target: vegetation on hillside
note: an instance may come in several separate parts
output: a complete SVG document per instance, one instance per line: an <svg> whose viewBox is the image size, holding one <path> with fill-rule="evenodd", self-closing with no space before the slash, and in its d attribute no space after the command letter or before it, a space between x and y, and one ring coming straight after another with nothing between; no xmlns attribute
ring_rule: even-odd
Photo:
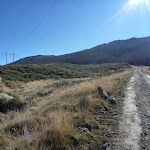
<svg viewBox="0 0 150 150"><path fill-rule="evenodd" d="M30 65L14 65L4 66L0 66L0 76L6 81L22 81L26 82L36 80L47 79L54 78L52 79L67 78L77 78L94 77L112 74L114 72L122 71L123 70L127 68L130 68L130 65L128 63L116 64L111 64L91 65L83 65L65 64L61 64L57 63L55 64L50 64Z"/></svg>
<svg viewBox="0 0 150 150"><path fill-rule="evenodd" d="M132 74L132 70L128 64L111 64L82 66L65 64L55 64L55 65L56 69L63 68L64 72L72 69L74 72L79 72L89 74L83 78L77 78L68 76L65 80L64 76L59 79L36 80L33 78L31 79L35 81L23 80L29 82L18 82L18 75L13 77L17 82L13 82L13 88L7 86L7 77L0 86L0 91L12 95L16 95L21 102L27 104L25 109L22 111L11 111L7 113L0 113L0 149L25 150L25 149L32 150L38 149L41 150L65 150L70 149L74 150L93 149L99 149L105 142L109 143L117 132L119 107L121 100L120 98L122 89L125 85ZM101 87L111 96L115 96L116 100L117 100L115 104L110 103L108 99L103 98L100 94L98 88ZM19 66L5 66L7 71L14 71L18 72L18 69L9 69L12 67L16 68ZM38 68L38 65L33 65L29 66L27 65L30 69L36 67ZM25 135L30 134L31 139ZM99 79L99 74L104 75ZM44 69L44 65L39 66ZM29 74L33 74L31 70ZM52 63L46 66L53 65ZM101 67L101 70L97 70Z"/></svg>

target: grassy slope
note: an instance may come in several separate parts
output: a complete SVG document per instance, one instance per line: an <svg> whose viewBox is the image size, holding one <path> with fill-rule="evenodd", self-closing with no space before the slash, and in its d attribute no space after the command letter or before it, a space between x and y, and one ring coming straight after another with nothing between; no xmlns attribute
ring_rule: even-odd
<svg viewBox="0 0 150 150"><path fill-rule="evenodd" d="M83 65L65 64L50 64L32 65L16 65L4 66L0 66L0 76L4 79L2 80L19 81L24 81L26 82L36 80L54 78L54 79L65 78L80 78L87 77L102 76L108 74L110 74L114 72L124 70L122 69L129 68L130 66L130 65L126 63L121 63L123 64L109 64L91 65Z"/></svg>
<svg viewBox="0 0 150 150"><path fill-rule="evenodd" d="M131 68L124 72L118 73L122 69L116 69L117 65L113 65L114 69L110 64L105 65L102 70L97 70L97 65L92 67L84 66L85 70L83 70L79 67L76 66L76 70L82 70L82 73L87 71L89 78L63 79L56 80L52 79L28 82L29 83L13 82L14 86L12 90L4 84L1 85L1 90L6 93L14 94L20 98L24 102L28 103L27 109L23 112L14 112L12 111L7 114L0 113L0 148L8 148L17 150L18 149L30 149L28 150L37 149L50 149L54 150L67 149L76 149L78 150L90 148L93 149L98 149L104 142L109 142L118 123L117 120L117 116L119 109L119 103L120 99L119 98L116 105L111 105L108 101L101 98L98 92L97 88L100 86L105 90L111 94L116 96L116 93L120 92L122 88L128 80L132 73ZM114 74L109 76L100 78L92 78L96 76L96 74L92 74L91 68L93 71L95 66L95 73L96 71L98 76L100 71L104 74ZM78 127L86 127L91 128L91 132L82 132ZM24 132L30 132L32 139L27 138L24 134ZM128 64L125 68L129 68ZM63 65L69 65L68 63Z"/></svg>

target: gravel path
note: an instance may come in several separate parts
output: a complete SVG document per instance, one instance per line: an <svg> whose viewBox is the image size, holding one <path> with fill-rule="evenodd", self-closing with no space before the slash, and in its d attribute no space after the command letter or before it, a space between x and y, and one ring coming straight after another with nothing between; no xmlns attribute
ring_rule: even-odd
<svg viewBox="0 0 150 150"><path fill-rule="evenodd" d="M139 112L140 117L142 122L141 121L142 129L141 139L140 141L141 149L150 150L150 76L145 74L141 72L141 68L137 68L135 73L137 74L137 78L135 84L136 82L135 88L136 96L136 100Z"/></svg>
<svg viewBox="0 0 150 150"><path fill-rule="evenodd" d="M125 96L123 106L123 112L119 126L119 134L118 141L119 139L118 146L117 144L115 150L140 150L140 144L139 146L140 140L140 136L142 132L141 121L140 117L139 116L138 109L136 105L136 99L135 84L137 77L136 69L134 74L132 78L130 80L128 84L125 92Z"/></svg>
<svg viewBox="0 0 150 150"><path fill-rule="evenodd" d="M115 147L115 150L150 150L150 76L141 72L141 67L135 67L135 71L133 76L130 80L127 86L127 88L125 92L125 99L124 99L122 115L119 126L119 131L118 142Z"/></svg>

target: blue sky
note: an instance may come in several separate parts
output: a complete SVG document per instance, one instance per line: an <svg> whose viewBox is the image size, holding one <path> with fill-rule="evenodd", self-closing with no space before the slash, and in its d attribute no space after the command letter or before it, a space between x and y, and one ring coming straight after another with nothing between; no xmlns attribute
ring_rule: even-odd
<svg viewBox="0 0 150 150"><path fill-rule="evenodd" d="M125 39L133 37L143 37L150 36L150 12L148 9L148 4L147 6L145 0L0 0L0 65L5 64L5 55L2 55L3 53L8 52L8 54L16 53L15 60L26 57L36 55L58 55L75 52L81 50L90 48L103 43L107 43L114 40ZM132 1L142 1L134 3L128 7L126 6ZM12 56L8 56L8 63L12 62ZM150 0L146 1L150 4Z"/></svg>

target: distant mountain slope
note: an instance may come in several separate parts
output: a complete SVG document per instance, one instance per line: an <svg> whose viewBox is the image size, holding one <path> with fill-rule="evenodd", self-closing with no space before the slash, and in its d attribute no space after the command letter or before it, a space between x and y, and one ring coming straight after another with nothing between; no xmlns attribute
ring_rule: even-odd
<svg viewBox="0 0 150 150"><path fill-rule="evenodd" d="M40 55L31 57L24 58L17 61L13 64L33 64L52 63L63 63L82 64L93 64L110 63L114 63L127 62L134 65L150 65L150 37L146 37L144 38L133 38L126 40L120 40L111 42L107 44L100 45L93 48L73 53L57 56L44 56Z"/></svg>

